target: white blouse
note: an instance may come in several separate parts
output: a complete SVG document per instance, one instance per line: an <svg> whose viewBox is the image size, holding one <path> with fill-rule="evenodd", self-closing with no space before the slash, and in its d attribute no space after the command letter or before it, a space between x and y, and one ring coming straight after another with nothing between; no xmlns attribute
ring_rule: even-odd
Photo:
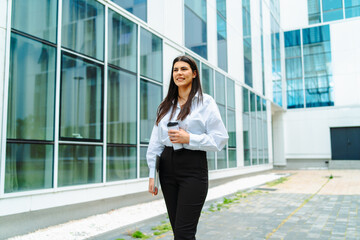
<svg viewBox="0 0 360 240"><path fill-rule="evenodd" d="M214 151L219 151L224 147L227 142L229 137L226 129L222 121L220 113L216 103L212 97L206 94L203 94L203 102L198 104L198 95L197 93L193 99L190 114L182 121L178 120L180 128L184 129L190 136L189 144L183 144L183 148L191 150ZM149 169L150 170L149 177L154 179L155 171L155 165L156 155L160 155L166 146L173 146L173 143L169 140L167 123L171 121L177 121L176 119L181 109L179 103L172 119L170 120L171 110L167 113L159 123L158 126L154 125L152 132L146 156Z"/></svg>

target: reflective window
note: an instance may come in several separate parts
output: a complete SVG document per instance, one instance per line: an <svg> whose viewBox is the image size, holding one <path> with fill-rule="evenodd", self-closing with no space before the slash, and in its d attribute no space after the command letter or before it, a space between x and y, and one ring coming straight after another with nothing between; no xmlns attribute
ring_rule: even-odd
<svg viewBox="0 0 360 240"><path fill-rule="evenodd" d="M146 22L147 20L147 0L111 0L114 2L139 18Z"/></svg>
<svg viewBox="0 0 360 240"><path fill-rule="evenodd" d="M215 74L216 94L216 102L220 104L225 105L226 101L225 103L225 76L220 73L216 71Z"/></svg>
<svg viewBox="0 0 360 240"><path fill-rule="evenodd" d="M136 144L137 126L137 100L136 75L110 68L109 67L108 76L107 105L107 143L132 144Z"/></svg>
<svg viewBox="0 0 360 240"><path fill-rule="evenodd" d="M225 71L227 71L227 28L226 23L227 25L226 18L226 1L224 0L218 0L216 1L217 13L217 46L218 62L218 66Z"/></svg>
<svg viewBox="0 0 360 240"><path fill-rule="evenodd" d="M300 30L296 30L294 31L284 32L285 44L285 61L286 71L287 93L287 108L303 108L304 106L303 78L302 73L302 66L301 47Z"/></svg>
<svg viewBox="0 0 360 240"><path fill-rule="evenodd" d="M9 85L8 95L7 134L7 139L53 140L54 138L55 75L56 63L56 49L33 40L20 36L12 32L11 37L10 64Z"/></svg>
<svg viewBox="0 0 360 240"><path fill-rule="evenodd" d="M115 181L127 179L132 179L136 178L137 174L137 164L136 147L114 146L107 146L107 173L106 177L107 181Z"/></svg>
<svg viewBox="0 0 360 240"><path fill-rule="evenodd" d="M83 140L81 139L94 140L102 140L102 123L103 119L102 115L103 91L103 73L102 68L98 65L85 61L81 58L63 54L62 57L61 84L60 134L61 139Z"/></svg>
<svg viewBox="0 0 360 240"><path fill-rule="evenodd" d="M104 35L105 31L104 22L104 6L95 0L63 0L62 13L62 45L67 48L100 60L104 60Z"/></svg>
<svg viewBox="0 0 360 240"><path fill-rule="evenodd" d="M259 164L263 164L264 163L263 154L263 141L262 116L262 99L258 96L256 96L257 110L256 118L257 134L257 144L258 162Z"/></svg>
<svg viewBox="0 0 360 240"><path fill-rule="evenodd" d="M11 19L12 28L17 30L37 37L54 43L56 42L57 18L57 0L39 0L35 1L21 0L13 0L12 3L12 21Z"/></svg>
<svg viewBox="0 0 360 240"><path fill-rule="evenodd" d="M207 9L206 0L201 0L195 1L189 0L185 0L185 46L202 57L207 59Z"/></svg>
<svg viewBox="0 0 360 240"><path fill-rule="evenodd" d="M217 152L217 169L222 169L227 168L227 166L226 147L224 149L219 152Z"/></svg>
<svg viewBox="0 0 360 240"><path fill-rule="evenodd" d="M147 151L147 147L140 147L140 178L141 178L149 177L149 169L147 163L146 155Z"/></svg>
<svg viewBox="0 0 360 240"><path fill-rule="evenodd" d="M267 114L266 101L264 98L262 101L263 109L262 116L263 120L262 125L263 123L263 140L264 148L263 146L264 152L264 163L267 164L269 163L268 154L268 135L267 130L268 132L267 123Z"/></svg>
<svg viewBox="0 0 360 240"><path fill-rule="evenodd" d="M233 80L227 78L227 117L228 123L227 121L227 126L229 137L228 143L229 147L230 148L236 148L236 127L235 106L235 84ZM230 154L229 155L229 161L234 160L236 164L236 157L235 160L230 158ZM230 149L229 149L229 153L230 153Z"/></svg>
<svg viewBox="0 0 360 240"><path fill-rule="evenodd" d="M308 6L308 18L309 24L311 24L320 23L321 21L320 4L320 0L307 0Z"/></svg>
<svg viewBox="0 0 360 240"><path fill-rule="evenodd" d="M75 145L59 145L58 173L58 187L67 186L85 184L98 183L102 182L102 146Z"/></svg>
<svg viewBox="0 0 360 240"><path fill-rule="evenodd" d="M250 126L249 99L249 91L245 88L244 87L242 92L243 100L243 136L244 156L244 166L249 166L251 165L250 141Z"/></svg>
<svg viewBox="0 0 360 240"><path fill-rule="evenodd" d="M237 167L237 161L236 154L236 150L230 149L228 150L229 160L229 168L232 168Z"/></svg>
<svg viewBox="0 0 360 240"><path fill-rule="evenodd" d="M51 188L53 184L53 145L16 143L7 143L6 150L5 175L5 193Z"/></svg>
<svg viewBox="0 0 360 240"><path fill-rule="evenodd" d="M140 38L140 73L141 75L152 79L157 81L162 82L162 39L142 28Z"/></svg>
<svg viewBox="0 0 360 240"><path fill-rule="evenodd" d="M150 138L152 130L156 121L156 117L157 109L162 100L162 86L143 80L141 80L140 85L140 143L149 143Z"/></svg>
<svg viewBox="0 0 360 240"><path fill-rule="evenodd" d="M280 38L280 26L276 19L271 15L271 38L272 66L272 70L273 92L273 101L279 105L282 106L282 85L281 64L281 59Z"/></svg>
<svg viewBox="0 0 360 240"><path fill-rule="evenodd" d="M227 125L229 137L228 143L229 147L237 148L236 147L236 122L235 111L233 110L228 109L227 111L228 117L228 127Z"/></svg>
<svg viewBox="0 0 360 240"><path fill-rule="evenodd" d="M251 163L252 165L256 165L258 164L257 153L258 150L257 145L258 147L257 138L257 129L256 110L256 96L254 93L250 92L250 117L251 125L250 123L251 129L250 127L251 137Z"/></svg>
<svg viewBox="0 0 360 240"><path fill-rule="evenodd" d="M343 19L343 11L342 0L322 0L323 18L323 22L333 21L336 20Z"/></svg>
<svg viewBox="0 0 360 240"><path fill-rule="evenodd" d="M265 71L264 54L264 39L263 22L263 8L262 1L264 0L259 0L260 4L260 25L261 43L261 60L262 76L261 74L262 80L262 92L264 96L266 95L265 80Z"/></svg>
<svg viewBox="0 0 360 240"><path fill-rule="evenodd" d="M303 36L304 68L304 72L306 95L306 107L332 106L334 105L333 98L333 86L331 64L331 57L330 36L329 25L325 25L318 27L303 29Z"/></svg>
<svg viewBox="0 0 360 240"><path fill-rule="evenodd" d="M250 4L250 0L244 0L242 1L242 5L243 31L243 35L244 65L245 83L250 86L252 87L253 84L252 79L252 55L251 34L251 25Z"/></svg>
<svg viewBox="0 0 360 240"><path fill-rule="evenodd" d="M203 92L208 94L214 97L214 82L213 69L203 63L201 66L201 72L202 88Z"/></svg>
<svg viewBox="0 0 360 240"><path fill-rule="evenodd" d="M109 13L108 48L108 60L109 64L112 64L122 68L133 72L137 72L137 25L113 11L109 9Z"/></svg>
<svg viewBox="0 0 360 240"><path fill-rule="evenodd" d="M216 169L215 164L215 152L206 152L207 156L208 166L208 170L214 170Z"/></svg>
<svg viewBox="0 0 360 240"><path fill-rule="evenodd" d="M345 14L346 18L349 18L356 17L360 16L360 0L345 0Z"/></svg>
<svg viewBox="0 0 360 240"><path fill-rule="evenodd" d="M228 78L227 79L227 106L231 108L235 109L235 85L234 81Z"/></svg>

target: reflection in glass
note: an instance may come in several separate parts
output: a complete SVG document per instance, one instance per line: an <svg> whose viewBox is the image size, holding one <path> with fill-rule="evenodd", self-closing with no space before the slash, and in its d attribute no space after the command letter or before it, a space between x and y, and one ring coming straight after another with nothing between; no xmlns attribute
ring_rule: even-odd
<svg viewBox="0 0 360 240"><path fill-rule="evenodd" d="M154 126L156 119L156 115L157 109L162 100L162 86L151 83L141 79L140 88L140 143L149 143L150 138L152 130Z"/></svg>
<svg viewBox="0 0 360 240"><path fill-rule="evenodd" d="M244 166L249 166L251 165L250 156L250 128L249 103L249 92L246 88L242 88L243 90L243 137L244 157Z"/></svg>
<svg viewBox="0 0 360 240"><path fill-rule="evenodd" d="M227 162L226 151L226 147L224 147L224 149L219 152L217 152L217 169L222 169L227 168Z"/></svg>
<svg viewBox="0 0 360 240"><path fill-rule="evenodd" d="M235 109L235 85L234 81L228 78L227 79L227 106L232 108Z"/></svg>
<svg viewBox="0 0 360 240"><path fill-rule="evenodd" d="M136 144L137 108L137 99L136 76L132 74L121 71L118 71L109 67L108 77L108 81L107 122L107 143Z"/></svg>
<svg viewBox="0 0 360 240"><path fill-rule="evenodd" d="M256 165L258 164L257 157L258 143L257 142L257 129L256 110L256 98L254 93L250 92L250 107L251 111L250 115L251 127L251 149L252 165Z"/></svg>
<svg viewBox="0 0 360 240"><path fill-rule="evenodd" d="M58 187L67 186L85 184L98 183L102 182L102 146L75 145L59 145L58 175Z"/></svg>
<svg viewBox="0 0 360 240"><path fill-rule="evenodd" d="M221 104L225 105L226 102L225 97L225 76L216 71L215 74L216 93L216 102Z"/></svg>
<svg viewBox="0 0 360 240"><path fill-rule="evenodd" d="M202 88L203 92L208 94L213 97L214 97L214 79L213 72L212 68L211 68L205 64L202 64L201 69L202 67L201 72Z"/></svg>
<svg viewBox="0 0 360 240"><path fill-rule="evenodd" d="M137 25L129 20L123 17L117 13L109 9L109 25L108 48L108 59L109 63L136 73L137 70Z"/></svg>
<svg viewBox="0 0 360 240"><path fill-rule="evenodd" d="M272 71L273 93L273 101L280 106L282 106L282 100L283 102L282 93L282 85L281 64L281 58L280 37L280 27L279 23L272 14L271 16L271 41Z"/></svg>
<svg viewBox="0 0 360 240"><path fill-rule="evenodd" d="M63 0L62 13L62 45L67 48L100 60L104 60L104 21L104 6L95 0Z"/></svg>
<svg viewBox="0 0 360 240"><path fill-rule="evenodd" d="M356 17L360 16L360 1L358 0L345 0L345 14L346 18L349 18Z"/></svg>
<svg viewBox="0 0 360 240"><path fill-rule="evenodd" d="M102 68L99 66L85 61L80 58L69 56L63 53L62 60L61 85L61 106L60 137L65 138L83 139L102 140L102 126L103 78Z"/></svg>
<svg viewBox="0 0 360 240"><path fill-rule="evenodd" d="M147 0L111 0L120 6L141 19L146 22L147 20Z"/></svg>
<svg viewBox="0 0 360 240"><path fill-rule="evenodd" d="M8 100L7 138L14 139L54 140L54 115L55 93L55 67L56 49L38 42L21 36L12 32L11 37L10 66Z"/></svg>
<svg viewBox="0 0 360 240"><path fill-rule="evenodd" d="M51 188L53 183L53 145L14 143L7 143L6 151L5 174L5 193Z"/></svg>
<svg viewBox="0 0 360 240"><path fill-rule="evenodd" d="M322 22L321 21L320 6L320 0L307 0L308 4L308 18L309 24L313 24Z"/></svg>
<svg viewBox="0 0 360 240"><path fill-rule="evenodd" d="M227 28L226 23L227 25L226 18L226 1L224 0L218 0L216 1L217 13L217 44L218 62L218 66L225 71L227 71Z"/></svg>
<svg viewBox="0 0 360 240"><path fill-rule="evenodd" d="M136 178L137 174L137 166L136 147L109 146L107 149L107 175L106 177L107 181L115 181L127 179L132 179Z"/></svg>
<svg viewBox="0 0 360 240"><path fill-rule="evenodd" d="M228 143L229 147L236 147L236 124L235 115L235 111L233 110L228 109L227 113L228 115L228 122L227 126L229 137Z"/></svg>
<svg viewBox="0 0 360 240"><path fill-rule="evenodd" d="M206 14L207 16L206 1L204 0L192 1L186 0L185 3L185 46L202 57L207 59L207 21Z"/></svg>
<svg viewBox="0 0 360 240"><path fill-rule="evenodd" d="M162 39L153 34L145 29L141 28L140 43L140 73L141 75L152 79L157 81L162 82Z"/></svg>
<svg viewBox="0 0 360 240"><path fill-rule="evenodd" d="M245 83L249 86L253 87L252 72L252 54L251 33L251 29L250 0L243 0L242 3L242 8L243 30L243 40L244 62L244 73Z"/></svg>
<svg viewBox="0 0 360 240"><path fill-rule="evenodd" d="M149 177L149 169L147 163L146 155L147 151L147 147L140 147L140 178L141 178Z"/></svg>
<svg viewBox="0 0 360 240"><path fill-rule="evenodd" d="M228 150L229 158L229 168L232 168L237 167L236 149L230 149Z"/></svg>
<svg viewBox="0 0 360 240"><path fill-rule="evenodd" d="M12 21L11 19L12 28L20 31L54 43L56 43L57 14L57 0L39 0L35 1L19 0L13 0L12 3Z"/></svg>
<svg viewBox="0 0 360 240"><path fill-rule="evenodd" d="M217 103L219 110L220 114L223 122L226 128L226 109L224 105L218 104Z"/></svg>
<svg viewBox="0 0 360 240"><path fill-rule="evenodd" d="M208 166L208 170L215 170L215 152L206 152L207 156Z"/></svg>

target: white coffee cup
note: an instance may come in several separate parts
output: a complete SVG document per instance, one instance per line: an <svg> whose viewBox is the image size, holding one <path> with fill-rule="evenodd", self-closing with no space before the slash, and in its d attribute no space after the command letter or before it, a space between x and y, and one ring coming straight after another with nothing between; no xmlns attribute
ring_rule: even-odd
<svg viewBox="0 0 360 240"><path fill-rule="evenodd" d="M167 124L168 130L179 130L179 126L178 122L170 122ZM173 143L173 145L174 151L181 150L183 148L183 144L179 143Z"/></svg>

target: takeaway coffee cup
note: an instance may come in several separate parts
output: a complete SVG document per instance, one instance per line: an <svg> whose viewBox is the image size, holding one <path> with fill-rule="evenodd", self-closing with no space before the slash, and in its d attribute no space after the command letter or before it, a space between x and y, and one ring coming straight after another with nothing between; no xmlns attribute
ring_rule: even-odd
<svg viewBox="0 0 360 240"><path fill-rule="evenodd" d="M179 126L178 122L170 122L167 124L168 130L179 130ZM173 143L173 145L174 151L181 150L183 148L183 144L179 143Z"/></svg>

